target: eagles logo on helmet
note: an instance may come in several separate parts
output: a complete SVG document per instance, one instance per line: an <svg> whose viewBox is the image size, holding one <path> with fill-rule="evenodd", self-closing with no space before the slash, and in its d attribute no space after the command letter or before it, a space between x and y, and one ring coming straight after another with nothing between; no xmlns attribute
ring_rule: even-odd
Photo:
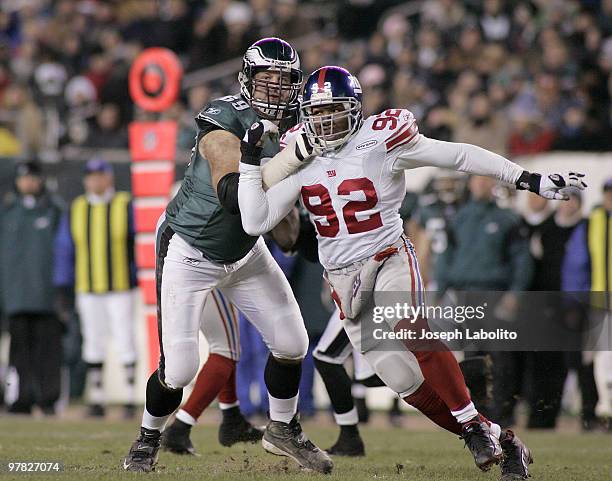
<svg viewBox="0 0 612 481"><path fill-rule="evenodd" d="M260 117L270 120L279 120L287 118L294 114L298 108L298 96L302 82L302 72L300 68L300 61L297 52L290 44L279 38L271 37L257 41L249 47L244 55L242 69L238 76L241 89L241 94ZM264 79L256 78L257 73L266 71L273 72L280 72L278 79Z"/></svg>

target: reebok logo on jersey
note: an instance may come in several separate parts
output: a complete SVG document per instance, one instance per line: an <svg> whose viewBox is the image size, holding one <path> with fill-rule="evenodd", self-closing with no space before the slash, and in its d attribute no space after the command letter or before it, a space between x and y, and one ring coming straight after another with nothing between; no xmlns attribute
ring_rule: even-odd
<svg viewBox="0 0 612 481"><path fill-rule="evenodd" d="M184 257L183 262L194 267L198 265L201 262L197 259L190 258L188 257Z"/></svg>
<svg viewBox="0 0 612 481"><path fill-rule="evenodd" d="M376 145L377 145L378 141L374 139L370 139L372 140L367 140L356 146L356 150L362 150L370 148Z"/></svg>
<svg viewBox="0 0 612 481"><path fill-rule="evenodd" d="M333 177L336 176L336 171L334 170L328 170L327 172L327 176L329 177Z"/></svg>
<svg viewBox="0 0 612 481"><path fill-rule="evenodd" d="M219 114L222 111L218 108L214 107L209 107L209 108L205 110L205 114L206 113L213 115Z"/></svg>

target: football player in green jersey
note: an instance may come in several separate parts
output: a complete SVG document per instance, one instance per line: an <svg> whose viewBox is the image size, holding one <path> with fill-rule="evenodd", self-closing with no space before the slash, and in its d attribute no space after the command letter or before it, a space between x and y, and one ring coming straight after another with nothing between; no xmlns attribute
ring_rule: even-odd
<svg viewBox="0 0 612 481"><path fill-rule="evenodd" d="M157 254L156 268L160 349L160 368L148 379L145 409L139 436L122 464L128 471L153 471L156 464L161 434L170 415L178 408L182 398L182 390L196 375L199 364L198 339L203 304L212 289L217 289L257 327L270 351L265 370L265 380L269 392L270 420L261 442L267 451L292 458L304 468L321 472L331 472L332 460L304 435L296 415L298 390L302 360L307 351L308 338L297 303L286 279L260 237L246 234L242 226L237 197L241 140L254 122L261 120L274 123L280 131L290 127L297 111L302 78L298 53L286 42L277 38L266 38L254 43L246 52L239 78L241 95L224 97L211 102L196 117L198 132L190 163L179 191L158 223L156 248ZM272 159L298 163L312 154L303 143L296 142L293 147L282 151L290 153ZM256 155L272 158L279 150L278 138L266 136ZM266 184L266 170L261 169ZM269 171L279 172L278 166Z"/></svg>

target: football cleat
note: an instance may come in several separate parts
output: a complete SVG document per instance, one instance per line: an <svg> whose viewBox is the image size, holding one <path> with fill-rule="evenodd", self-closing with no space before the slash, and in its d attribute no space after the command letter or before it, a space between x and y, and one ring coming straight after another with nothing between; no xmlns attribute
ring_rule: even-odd
<svg viewBox="0 0 612 481"><path fill-rule="evenodd" d="M195 449L190 439L190 434L192 426L177 419L163 432L161 439L161 446L163 450L182 455L196 455Z"/></svg>
<svg viewBox="0 0 612 481"><path fill-rule="evenodd" d="M470 450L474 458L476 465L483 471L488 471L493 464L497 464L502 460L503 452L499 440L491 431L490 427L486 422L482 421L477 419L467 423L463 426L460 438L464 440L466 445Z"/></svg>
<svg viewBox="0 0 612 481"><path fill-rule="evenodd" d="M341 430L339 437L335 444L325 451L330 455L335 456L357 457L365 456L365 447L358 431L353 434L349 434Z"/></svg>
<svg viewBox="0 0 612 481"><path fill-rule="evenodd" d="M305 470L310 471L314 471L326 474L331 473L334 464L328 454L321 450L310 441L303 432L296 415L289 424L278 421L270 421L265 430L262 441L262 445L265 450L273 454L281 456L286 456L294 460Z"/></svg>
<svg viewBox="0 0 612 481"><path fill-rule="evenodd" d="M151 430L141 426L140 435L132 445L128 454L123 463L123 467L126 471L137 472L151 472L155 470L155 466L157 462L161 433L156 430Z"/></svg>
<svg viewBox="0 0 612 481"><path fill-rule="evenodd" d="M96 418L104 417L105 415L105 407L99 404L93 404L88 406L87 413L87 417Z"/></svg>
<svg viewBox="0 0 612 481"><path fill-rule="evenodd" d="M232 411L230 416L228 412L224 412L223 420L219 427L218 436L219 443L224 446L229 447L240 442L246 442L255 443L262 439L264 433L264 429L257 428L252 425L246 420L237 407L236 412Z"/></svg>
<svg viewBox="0 0 612 481"><path fill-rule="evenodd" d="M526 480L529 476L528 465L533 463L533 458L530 451L522 441L510 430L506 430L501 433L500 442L503 452L503 459L501 463L501 474L500 481L505 481Z"/></svg>

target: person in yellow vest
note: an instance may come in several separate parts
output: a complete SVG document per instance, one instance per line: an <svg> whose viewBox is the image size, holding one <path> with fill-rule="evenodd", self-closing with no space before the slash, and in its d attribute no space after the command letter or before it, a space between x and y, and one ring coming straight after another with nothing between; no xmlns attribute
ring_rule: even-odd
<svg viewBox="0 0 612 481"><path fill-rule="evenodd" d="M611 321L610 317L612 309L612 177L604 183L602 204L593 208L588 218L575 229L567 245L563 266L562 287L563 291L590 291L597 294L591 299L597 309L603 309L608 312L607 325L609 330ZM598 412L606 421L608 431L612 431L612 351L606 350L600 350L593 353L583 353L583 357L593 356L595 378L599 397ZM611 332L606 332L601 335L612 336ZM609 344L602 349L610 349Z"/></svg>
<svg viewBox="0 0 612 481"><path fill-rule="evenodd" d="M135 342L134 289L136 285L136 271L134 259L134 231L133 212L130 193L115 191L112 165L101 159L91 159L86 163L84 181L85 193L73 200L69 214L61 223L56 241L55 285L60 288L74 286L83 340L82 357L87 364L88 412L89 416L104 416L103 365L106 357L108 334L125 369L128 391L125 417L134 417L134 399L135 369L137 357Z"/></svg>

